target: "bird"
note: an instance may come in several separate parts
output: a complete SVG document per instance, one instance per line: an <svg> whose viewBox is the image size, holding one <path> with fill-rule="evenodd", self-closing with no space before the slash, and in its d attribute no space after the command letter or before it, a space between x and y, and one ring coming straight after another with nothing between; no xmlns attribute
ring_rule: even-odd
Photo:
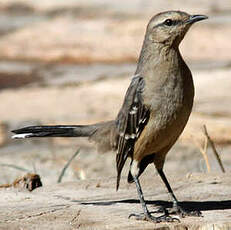
<svg viewBox="0 0 231 230"><path fill-rule="evenodd" d="M116 168L117 172L116 189L118 190L120 182L121 173L126 161L130 158L130 166L127 180L130 183L135 183L139 200L144 213L138 214L133 213L128 217L133 217L138 220L144 220L156 223L163 222L171 222L177 220L165 209L163 210L164 214L160 216L154 216L149 210L145 201L139 177L144 171L148 165L153 163L156 169L172 198L172 208L180 217L191 216L201 216L200 210L192 211L187 210L180 205L169 183L163 170L166 156L184 129L186 125L192 110L194 98L194 85L191 71L183 59L179 49L180 44L187 32L194 23L209 18L204 15L191 15L185 12L175 10L162 12L152 17L147 26L142 48L137 63L137 67L126 92L122 106L114 120L106 121L88 125L71 125L39 126L31 126L18 129L11 131L16 134L11 138L54 137L87 137L97 145L99 151L103 152L111 150L115 152L116 158Z"/></svg>

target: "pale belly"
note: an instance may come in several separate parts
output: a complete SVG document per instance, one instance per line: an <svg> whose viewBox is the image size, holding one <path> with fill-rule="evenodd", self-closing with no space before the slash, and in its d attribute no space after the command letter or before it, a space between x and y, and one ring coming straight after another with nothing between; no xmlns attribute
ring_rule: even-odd
<svg viewBox="0 0 231 230"><path fill-rule="evenodd" d="M191 112L191 105L182 105L175 108L175 111L172 107L172 112L168 110L171 108L159 108L159 111L154 111L150 114L150 118L148 123L135 145L134 158L138 159L151 154L158 153L165 149L169 149L176 141L182 132L187 122Z"/></svg>

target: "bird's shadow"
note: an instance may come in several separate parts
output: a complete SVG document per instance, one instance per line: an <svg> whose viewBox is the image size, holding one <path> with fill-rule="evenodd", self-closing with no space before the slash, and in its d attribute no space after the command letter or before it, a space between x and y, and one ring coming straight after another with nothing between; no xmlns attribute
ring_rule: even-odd
<svg viewBox="0 0 231 230"><path fill-rule="evenodd" d="M225 200L221 201L187 201L179 202L179 205L183 208L190 211L199 211L218 210L231 209L231 200ZM116 204L120 203L129 204L136 204L140 203L139 200L135 199L124 199L122 200L104 201L86 202L72 201L74 202L78 202L82 205L88 205L103 206L107 206ZM164 208L171 208L172 206L172 202L160 200L156 200L152 201L150 200L146 200L146 204L156 206L160 206Z"/></svg>

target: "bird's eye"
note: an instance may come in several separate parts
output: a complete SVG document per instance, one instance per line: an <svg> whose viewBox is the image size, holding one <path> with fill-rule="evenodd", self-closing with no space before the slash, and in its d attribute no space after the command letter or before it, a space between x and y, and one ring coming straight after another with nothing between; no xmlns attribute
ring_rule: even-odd
<svg viewBox="0 0 231 230"><path fill-rule="evenodd" d="M173 21L170 19L166 19L164 22L164 24L168 26L172 26L173 25Z"/></svg>

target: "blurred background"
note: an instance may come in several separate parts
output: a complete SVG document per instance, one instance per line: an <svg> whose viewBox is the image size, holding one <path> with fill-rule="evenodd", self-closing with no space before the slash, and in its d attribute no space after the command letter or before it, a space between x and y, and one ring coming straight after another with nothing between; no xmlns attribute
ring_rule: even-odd
<svg viewBox="0 0 231 230"><path fill-rule="evenodd" d="M28 171L38 173L41 177L43 183L48 185L56 182L61 171L65 164L76 151L80 149L78 156L73 160L62 181L78 180L101 177L116 176L115 159L115 153L98 154L92 145L84 139L64 138L21 140L10 140L10 130L28 125L51 124L86 124L115 118L120 107L131 77L135 70L138 56L141 48L146 26L150 18L161 11L172 10L182 10L192 14L206 14L210 19L194 25L185 38L180 47L183 56L193 72L196 94L193 113L185 130L180 139L168 155L165 167L167 175L178 174L189 175L196 172L220 172L221 170L210 146L206 149L206 137L201 126L206 125L208 132L215 144L226 172L230 172L231 154L231 43L231 0L154 0L129 0L125 1L99 0L0 0L0 173L0 183L8 183ZM144 174L155 173L154 167L150 166ZM208 162L207 167L203 156L203 152L207 152ZM122 175L127 176L127 168Z"/></svg>

